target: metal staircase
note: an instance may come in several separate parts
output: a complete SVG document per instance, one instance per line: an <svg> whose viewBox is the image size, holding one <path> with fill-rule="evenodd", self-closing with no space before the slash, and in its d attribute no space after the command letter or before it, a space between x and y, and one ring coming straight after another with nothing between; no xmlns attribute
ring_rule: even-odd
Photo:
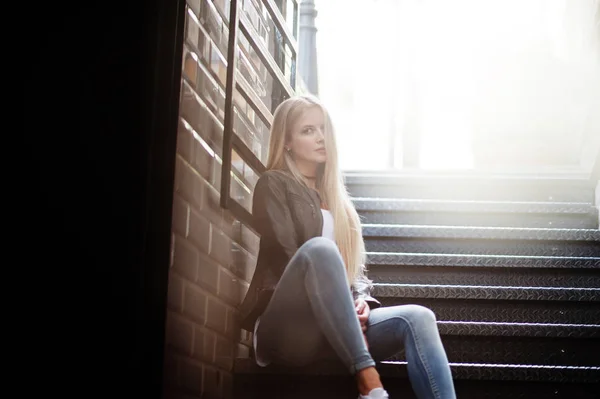
<svg viewBox="0 0 600 399"><path fill-rule="evenodd" d="M563 398L597 398L600 393L600 234L597 209L594 205L594 186L589 179L469 175L403 175L346 174L346 183L362 219L368 262L369 276L375 283L373 293L384 305L421 304L434 310L451 366L458 398ZM355 393L354 383L337 364L322 364L302 370L283 369L275 366L260 370L251 359L237 359L234 383L237 397L294 397L352 398ZM378 365L386 387L393 397L414 397L407 379L403 352ZM310 392L323 392L323 396L314 396Z"/></svg>

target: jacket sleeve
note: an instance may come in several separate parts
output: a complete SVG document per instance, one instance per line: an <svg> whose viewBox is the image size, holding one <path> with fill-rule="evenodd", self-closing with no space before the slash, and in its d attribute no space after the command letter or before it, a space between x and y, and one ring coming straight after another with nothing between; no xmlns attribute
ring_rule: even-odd
<svg viewBox="0 0 600 399"><path fill-rule="evenodd" d="M363 298L368 304L370 309L373 309L381 307L381 303L370 295L370 291L372 286L372 281L368 279L365 275L361 273L356 279L352 286L353 299Z"/></svg>
<svg viewBox="0 0 600 399"><path fill-rule="evenodd" d="M270 257L277 261L270 265L276 277L280 278L289 261L298 249L296 233L287 200L285 185L282 181L268 174L264 174L258 181L255 187L253 202L253 216L258 231L261 236L261 250L269 251Z"/></svg>

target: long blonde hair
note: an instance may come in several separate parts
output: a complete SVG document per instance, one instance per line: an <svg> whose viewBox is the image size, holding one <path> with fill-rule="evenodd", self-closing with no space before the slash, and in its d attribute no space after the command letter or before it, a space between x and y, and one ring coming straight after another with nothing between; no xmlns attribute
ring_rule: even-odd
<svg viewBox="0 0 600 399"><path fill-rule="evenodd" d="M301 185L306 183L291 156L284 148L291 137L291 130L306 109L313 107L318 107L322 110L325 122L324 133L327 161L318 167L316 186L323 200L327 205L333 217L334 223L334 237L347 269L348 284L353 284L357 277L365 277L365 248L360 220L348 194L338 163L337 146L332 121L326 109L317 98L307 95L293 96L281 103L275 111L272 125L270 131L270 140L267 170L285 170L290 172Z"/></svg>

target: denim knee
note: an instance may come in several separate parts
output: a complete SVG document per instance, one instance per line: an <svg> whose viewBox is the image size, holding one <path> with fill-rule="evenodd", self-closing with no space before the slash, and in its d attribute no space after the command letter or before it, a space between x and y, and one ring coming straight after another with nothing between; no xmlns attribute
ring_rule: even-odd
<svg viewBox="0 0 600 399"><path fill-rule="evenodd" d="M331 240L327 238L323 237L315 237L308 240L300 247L299 251L307 255L312 259L326 259L332 256L340 256L339 250L336 244Z"/></svg>
<svg viewBox="0 0 600 399"><path fill-rule="evenodd" d="M428 326L436 326L436 317L433 311L430 309L421 305L404 305L409 307L408 312L406 312L406 317L410 320L411 324L415 325Z"/></svg>

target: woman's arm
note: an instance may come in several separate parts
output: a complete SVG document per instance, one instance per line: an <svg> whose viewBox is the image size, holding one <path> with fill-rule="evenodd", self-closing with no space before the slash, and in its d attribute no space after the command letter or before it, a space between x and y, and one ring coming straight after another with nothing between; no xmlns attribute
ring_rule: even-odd
<svg viewBox="0 0 600 399"><path fill-rule="evenodd" d="M261 251L268 251L268 257L272 259L271 266L276 278L280 278L287 264L298 249L296 231L290 211L288 206L285 183L280 179L271 175L267 171L258 181L255 187L253 202L253 215L258 231L261 236Z"/></svg>

